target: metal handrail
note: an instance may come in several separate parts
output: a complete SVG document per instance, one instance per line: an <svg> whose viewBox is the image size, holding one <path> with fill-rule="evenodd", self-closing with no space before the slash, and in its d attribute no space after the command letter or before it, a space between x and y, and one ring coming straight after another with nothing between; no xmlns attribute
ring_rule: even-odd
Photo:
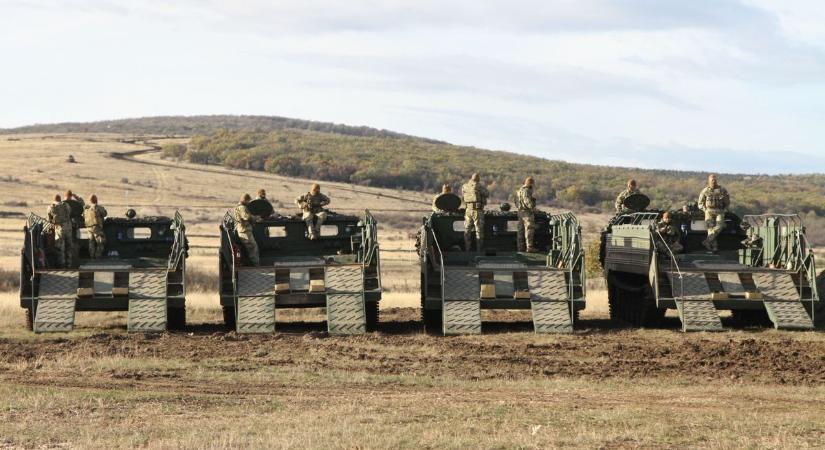
<svg viewBox="0 0 825 450"><path fill-rule="evenodd" d="M438 253L440 266L441 295L442 305L443 305L445 298L445 270L443 253L437 238L431 227L429 230L435 244Z"/></svg>
<svg viewBox="0 0 825 450"><path fill-rule="evenodd" d="M675 267L678 274L680 289L680 294L678 298L683 299L684 297L684 285L683 274L680 268L673 252L657 228L653 227L652 229L659 238L667 251L670 258L671 268L670 272L673 273L673 268ZM655 287L658 291L658 267L654 272L654 280L657 284ZM657 242L655 238L652 241L654 253L658 250ZM673 289L672 283L671 279L671 288Z"/></svg>

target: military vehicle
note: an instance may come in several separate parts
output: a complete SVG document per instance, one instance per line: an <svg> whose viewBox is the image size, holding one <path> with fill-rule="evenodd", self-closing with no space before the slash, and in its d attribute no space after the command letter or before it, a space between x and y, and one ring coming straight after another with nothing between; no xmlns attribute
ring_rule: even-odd
<svg viewBox="0 0 825 450"><path fill-rule="evenodd" d="M302 308L325 307L329 334L358 334L377 330L381 295L379 252L376 219L366 210L362 218L329 212L316 240L308 239L307 227L300 214L285 216L274 214L270 203L260 200L254 200L248 204L249 211L262 219L253 224L253 234L259 248L260 266L252 265L244 247L237 238L232 210L226 213L220 226L221 244L219 255L220 294L225 324L239 333L270 333L276 330L276 310L283 308Z"/></svg>
<svg viewBox="0 0 825 450"><path fill-rule="evenodd" d="M421 270L421 297L422 317L426 331L446 334L475 334L481 332L481 309L531 309L534 329L537 333L558 332L572 332L579 311L585 308L585 272L580 227L574 215L568 213L553 215L540 211L535 212L535 245L537 253L524 252L524 243L519 241L517 212L509 210L509 205L503 203L500 211L484 210L485 241L482 250L464 248L464 209L460 209L461 198L451 193L440 195L436 200L436 206L441 210L424 217L417 244Z"/></svg>
<svg viewBox="0 0 825 450"><path fill-rule="evenodd" d="M656 227L664 211L646 209L650 199L640 194L627 198L625 205L630 211L615 215L601 235L600 258L607 282L611 318L635 326L657 326L668 309L676 309L684 331L715 331L724 329L718 310L730 310L734 324L744 325L770 325L784 329L811 329L819 302L813 251L805 236L805 229L799 216L771 214L740 217L732 213L725 214L726 227L717 237L717 251L708 251L703 244L708 234L703 212L692 203L677 211L670 211L671 220L680 231L679 238L683 250L674 251Z"/></svg>
<svg viewBox="0 0 825 450"><path fill-rule="evenodd" d="M21 255L21 280L20 293L21 307L25 308L28 328L36 332L72 331L74 324L76 311L128 311L128 330L134 332L158 332L170 329L183 329L186 323L185 300L185 265L188 249L184 221L177 211L173 217L136 217L134 210L129 210L126 217L108 217L104 220L103 231L106 237L105 252L103 258L91 259L88 250L88 231L83 226L82 205L73 200L67 202L71 207L77 253L72 267L57 267L54 232L47 221L31 212L24 228L25 239Z"/></svg>

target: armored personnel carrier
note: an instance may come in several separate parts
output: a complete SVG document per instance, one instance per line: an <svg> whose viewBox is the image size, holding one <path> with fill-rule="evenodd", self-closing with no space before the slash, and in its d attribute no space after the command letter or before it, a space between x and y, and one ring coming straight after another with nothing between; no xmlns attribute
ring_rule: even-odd
<svg viewBox="0 0 825 450"><path fill-rule="evenodd" d="M570 213L554 215L539 211L535 212L535 253L520 251L524 244L519 242L517 213L504 204L500 211L485 211L485 241L481 251L464 248L464 210L460 208L461 199L453 194L442 194L436 201L441 210L425 217L418 235L417 249L420 258L422 319L427 330L448 334L476 334L482 332L480 309L530 309L535 332L539 333L572 332L579 311L585 307L585 272L580 227L576 217Z"/></svg>
<svg viewBox="0 0 825 450"><path fill-rule="evenodd" d="M302 308L325 307L329 334L358 334L376 330L379 318L379 303L381 296L379 249L376 220L367 210L362 218L329 212L317 240L308 239L306 225L299 214L287 217L274 214L268 202L254 200L247 205L251 213L263 219L253 224L253 234L259 248L260 266L252 265L244 247L236 236L234 215L227 211L220 226L221 244L219 255L220 292L225 324L239 333L270 333L276 331L276 310L283 308Z"/></svg>
<svg viewBox="0 0 825 450"><path fill-rule="evenodd" d="M21 280L20 295L21 307L25 308L28 327L36 332L72 331L76 311L128 311L128 330L135 332L156 332L185 327L185 265L188 247L183 219L177 211L173 217L136 217L132 209L124 217L108 217L104 220L103 231L106 237L104 257L91 260L88 250L88 233L83 224L82 207L71 199L75 244L77 251L72 267L58 267L53 230L48 222L33 213L28 216L24 232L24 246L21 253Z"/></svg>
<svg viewBox="0 0 825 450"><path fill-rule="evenodd" d="M636 326L656 326L664 316L667 309L676 309L684 331L715 331L724 329L718 310L731 310L733 322L743 325L773 324L777 329L813 329L813 317L820 304L818 294L813 251L805 236L805 228L797 215L765 215L740 217L731 213L725 214L726 228L718 235L716 251L708 251L703 244L708 234L703 212L693 205L669 213L672 222L680 232L678 238L679 246L669 244L657 226L665 211L645 210L650 201L640 193L625 202L636 212L620 213L612 219L601 235L600 258L607 282L611 318Z"/></svg>

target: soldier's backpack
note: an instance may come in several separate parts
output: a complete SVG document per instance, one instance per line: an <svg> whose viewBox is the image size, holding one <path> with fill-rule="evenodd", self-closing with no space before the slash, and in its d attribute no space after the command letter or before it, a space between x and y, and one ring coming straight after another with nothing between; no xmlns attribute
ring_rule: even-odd
<svg viewBox="0 0 825 450"><path fill-rule="evenodd" d="M484 204L486 200L483 195L478 189L479 185L476 183L465 183L462 188L463 199L466 204Z"/></svg>
<svg viewBox="0 0 825 450"><path fill-rule="evenodd" d="M91 228L97 226L101 226L103 225L100 219L94 206L89 206L84 209L83 217L86 228Z"/></svg>

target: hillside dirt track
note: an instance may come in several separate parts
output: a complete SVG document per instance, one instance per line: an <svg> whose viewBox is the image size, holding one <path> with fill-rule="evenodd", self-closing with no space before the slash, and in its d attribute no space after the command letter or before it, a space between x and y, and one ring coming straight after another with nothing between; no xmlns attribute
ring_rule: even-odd
<svg viewBox="0 0 825 450"><path fill-rule="evenodd" d="M414 375L426 377L456 377L470 380L519 379L550 377L583 377L597 380L613 378L666 378L682 380L735 380L772 384L813 385L825 382L825 342L811 333L789 333L770 330L742 330L713 334L683 334L675 329L647 330L612 329L605 320L582 321L579 326L581 330L572 335L533 335L527 322L508 322L521 317L501 315L502 322L485 323L485 333L480 336L444 337L422 333L417 309L397 308L383 312L381 332L361 336L329 338L324 331L324 322L279 324L280 333L272 335L238 335L211 324L192 327L188 332L168 333L157 336L100 332L91 336L26 340L0 339L0 364L26 363L26 371L0 373L0 379L16 383L60 385L60 373L54 377L37 369L42 360L104 357L177 359L232 372L253 371L266 366L293 367L320 374L326 371L360 372L379 375ZM168 384L170 389L187 389L173 381L183 375L170 368L159 370L129 369L111 371L110 377L90 379L88 387L111 387L112 382L155 386ZM243 386L232 385L233 392L243 391ZM253 388L258 392L270 385L263 384ZM72 385L85 382L73 377Z"/></svg>

